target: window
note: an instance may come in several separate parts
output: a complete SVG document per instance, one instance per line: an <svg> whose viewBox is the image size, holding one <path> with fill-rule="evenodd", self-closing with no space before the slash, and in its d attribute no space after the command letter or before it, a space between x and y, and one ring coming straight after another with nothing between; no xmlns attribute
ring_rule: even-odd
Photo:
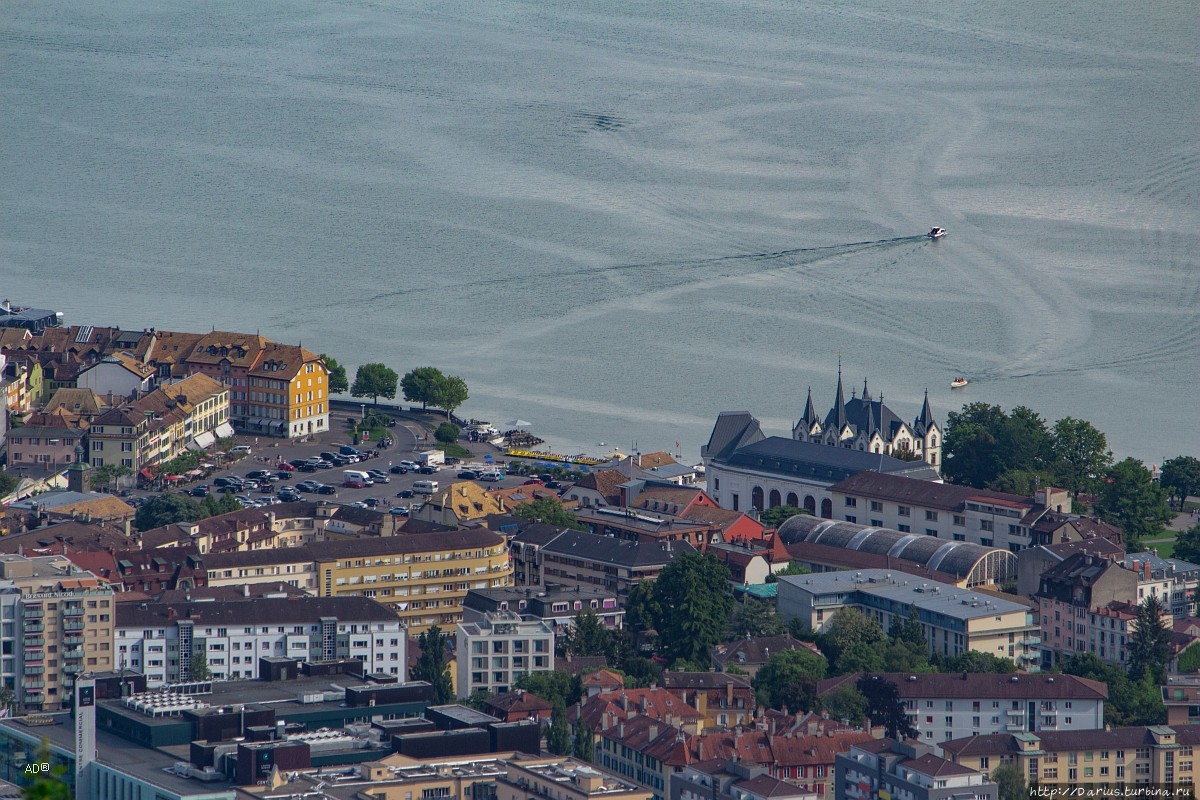
<svg viewBox="0 0 1200 800"><path fill-rule="evenodd" d="M965 515L953 515L953 525L961 527L965 527Z"/></svg>
<svg viewBox="0 0 1200 800"><path fill-rule="evenodd" d="M878 501L870 501L870 510L874 512L880 512L883 510L883 506L882 502Z"/></svg>
<svg viewBox="0 0 1200 800"><path fill-rule="evenodd" d="M857 523L856 516L852 515L846 515L845 517L846 521L853 523Z"/></svg>
<svg viewBox="0 0 1200 800"><path fill-rule="evenodd" d="M902 524L897 524L897 530L901 532L907 533L911 531L910 525Z"/></svg>
<svg viewBox="0 0 1200 800"><path fill-rule="evenodd" d="M909 517L911 513L910 507L901 505L898 505L897 510L898 516L903 517Z"/></svg>
<svg viewBox="0 0 1200 800"><path fill-rule="evenodd" d="M938 521L938 512L930 510L925 510L925 519L928 521Z"/></svg>
<svg viewBox="0 0 1200 800"><path fill-rule="evenodd" d="M857 507L857 498L850 497L846 497L844 500L844 505L847 507Z"/></svg>
<svg viewBox="0 0 1200 800"><path fill-rule="evenodd" d="M990 520L985 519L980 521L980 530L991 532L994 531L994 523Z"/></svg>

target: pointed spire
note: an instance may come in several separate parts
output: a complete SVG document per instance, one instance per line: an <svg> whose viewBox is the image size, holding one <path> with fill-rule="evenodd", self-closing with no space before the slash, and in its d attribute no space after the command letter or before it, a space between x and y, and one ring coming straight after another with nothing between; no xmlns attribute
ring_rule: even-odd
<svg viewBox="0 0 1200 800"><path fill-rule="evenodd" d="M841 359L839 355L838 366L838 380L835 401L834 413L835 415L835 426L839 435L846 426L847 422L845 404L842 376L842 368Z"/></svg>
<svg viewBox="0 0 1200 800"><path fill-rule="evenodd" d="M818 420L812 398L811 385L808 390L807 400L802 420L805 424L806 428L811 428L812 424Z"/></svg>
<svg viewBox="0 0 1200 800"><path fill-rule="evenodd" d="M862 392L862 398L864 402L870 402L871 399L868 388L868 383L865 377Z"/></svg>

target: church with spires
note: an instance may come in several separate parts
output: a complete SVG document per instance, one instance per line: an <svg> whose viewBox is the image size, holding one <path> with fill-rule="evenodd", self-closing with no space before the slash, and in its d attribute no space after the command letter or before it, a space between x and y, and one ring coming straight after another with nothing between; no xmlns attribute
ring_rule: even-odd
<svg viewBox="0 0 1200 800"><path fill-rule="evenodd" d="M884 404L883 393L873 399L865 379L860 397L852 389L849 401L845 399L840 363L834 405L822 419L816 412L810 387L803 415L793 428L792 435L795 440L891 456L905 460L921 460L940 471L942 462L943 431L933 416L926 389L922 410L910 425Z"/></svg>

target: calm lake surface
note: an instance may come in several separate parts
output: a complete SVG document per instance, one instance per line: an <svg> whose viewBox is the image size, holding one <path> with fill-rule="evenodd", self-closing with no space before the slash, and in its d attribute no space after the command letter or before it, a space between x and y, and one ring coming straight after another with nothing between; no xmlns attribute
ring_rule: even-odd
<svg viewBox="0 0 1200 800"><path fill-rule="evenodd" d="M839 352L851 386L869 382L902 417L914 417L926 386L939 419L968 400L1030 406L1049 418L1084 416L1106 432L1117 457L1200 455L1200 80L1200 17L1193 2L980 3L745 1L701 2L169 2L9 0L0 16L0 291L14 302L64 311L69 322L190 330L249 329L357 364L382 360L401 372L429 363L466 378L473 397L461 412L499 422L521 416L556 449L599 452L609 446L675 449L694 461L719 410L749 408L773 433L786 433L812 385L821 414L831 405ZM936 244L919 236L935 224L951 233ZM960 372L973 382L952 395L948 382Z"/></svg>

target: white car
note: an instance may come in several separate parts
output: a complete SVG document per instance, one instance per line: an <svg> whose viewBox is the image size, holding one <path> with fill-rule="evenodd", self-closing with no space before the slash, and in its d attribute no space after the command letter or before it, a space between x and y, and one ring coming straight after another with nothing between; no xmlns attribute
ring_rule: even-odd
<svg viewBox="0 0 1200 800"><path fill-rule="evenodd" d="M250 454L252 451L251 447L247 445L237 445L230 449L230 454Z"/></svg>
<svg viewBox="0 0 1200 800"><path fill-rule="evenodd" d="M398 466L405 468L411 471L417 470L421 466L414 462L405 460L407 461L399 461Z"/></svg>

